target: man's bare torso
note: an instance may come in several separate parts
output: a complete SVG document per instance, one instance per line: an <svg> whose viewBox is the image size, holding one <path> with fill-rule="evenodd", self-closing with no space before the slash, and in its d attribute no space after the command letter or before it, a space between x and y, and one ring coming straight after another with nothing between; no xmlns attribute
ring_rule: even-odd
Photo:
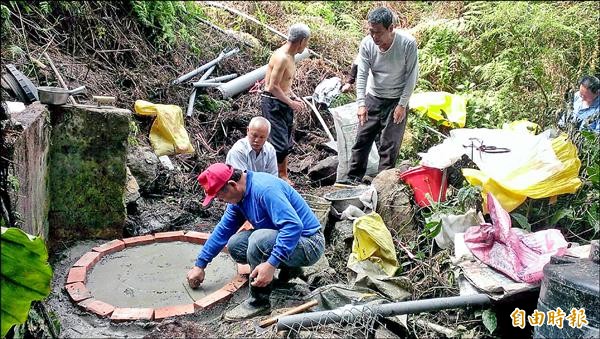
<svg viewBox="0 0 600 339"><path fill-rule="evenodd" d="M284 93L288 96L290 95L291 84L296 68L294 58L290 55L286 53L280 48L274 52L270 59L267 69L265 79L265 90L270 92L273 86L279 77L277 73L281 73L282 74L278 85Z"/></svg>

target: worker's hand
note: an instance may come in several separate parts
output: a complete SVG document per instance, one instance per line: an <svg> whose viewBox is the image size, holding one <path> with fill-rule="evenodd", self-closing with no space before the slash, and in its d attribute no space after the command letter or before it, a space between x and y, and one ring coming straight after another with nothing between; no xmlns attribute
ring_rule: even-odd
<svg viewBox="0 0 600 339"><path fill-rule="evenodd" d="M297 112L303 110L305 107L305 103L299 98L293 98L289 106L291 107L293 111Z"/></svg>
<svg viewBox="0 0 600 339"><path fill-rule="evenodd" d="M252 280L251 285L257 287L264 287L268 285L273 279L276 268L269 263L268 262L264 262L255 267L253 271L251 272L250 277Z"/></svg>
<svg viewBox="0 0 600 339"><path fill-rule="evenodd" d="M194 289L200 286L200 285L203 281L205 277L205 272L204 268L199 268L201 267L194 266L187 274L187 279L189 286L193 289Z"/></svg>
<svg viewBox="0 0 600 339"><path fill-rule="evenodd" d="M342 86L341 91L342 93L346 93L347 92L352 88L352 84L350 83L346 83Z"/></svg>
<svg viewBox="0 0 600 339"><path fill-rule="evenodd" d="M367 120L367 116L368 112L365 105L358 108L358 119L360 126L363 126L364 124Z"/></svg>
<svg viewBox="0 0 600 339"><path fill-rule="evenodd" d="M394 123L399 124L405 119L406 113L406 107L402 106L399 104L398 104L395 109L394 112Z"/></svg>

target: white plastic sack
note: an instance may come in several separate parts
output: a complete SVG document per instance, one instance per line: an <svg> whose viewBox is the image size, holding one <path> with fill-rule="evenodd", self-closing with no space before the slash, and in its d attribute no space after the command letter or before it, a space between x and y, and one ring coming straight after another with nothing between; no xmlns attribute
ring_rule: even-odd
<svg viewBox="0 0 600 339"><path fill-rule="evenodd" d="M347 179L347 174L349 170L351 158L351 150L355 142L358 128L358 119L357 115L358 107L355 101L349 104L330 109L332 115L334 120L338 146L338 158L339 162L336 179L338 181ZM379 163L379 156L374 142L371 151L369 155L366 175L373 176L377 174Z"/></svg>
<svg viewBox="0 0 600 339"><path fill-rule="evenodd" d="M450 137L445 139L443 143L432 147L425 153L419 153L421 159L420 165L442 169L450 166L465 154L470 157L482 172L498 181L505 181L504 178L508 176L515 176L516 172L521 172L523 166L527 165L527 174L516 178L521 180L511 179L511 187L520 188L530 186L532 177L542 180L559 171L564 167L555 154L553 149L551 140L547 134L533 135L527 132L498 129L455 129L450 131ZM482 141L485 146L494 146L500 148L507 148L511 151L505 153L489 153L481 152L468 146L472 144L476 147L480 146ZM530 166L533 161L537 166ZM478 139L472 141L470 138Z"/></svg>
<svg viewBox="0 0 600 339"><path fill-rule="evenodd" d="M315 102L324 104L328 107L334 99L340 94L340 90L342 85L340 77L333 77L324 80L316 87L313 94L313 98Z"/></svg>
<svg viewBox="0 0 600 339"><path fill-rule="evenodd" d="M465 154L465 150L462 146L457 144L453 139L445 139L443 143L431 147L426 153L417 153L421 158L420 165L433 168L437 168L442 170L451 166Z"/></svg>
<svg viewBox="0 0 600 339"><path fill-rule="evenodd" d="M527 132L496 129L456 129L449 132L458 147L463 147L464 151L473 161L481 171L498 182L502 182L506 188L520 190L528 187L535 183L543 180L558 172L562 171L564 166L557 157L552 147L552 141L547 132L535 136ZM476 138L483 141L484 145L507 148L511 151L507 153L490 153L480 152L476 149L471 152L471 147L465 149L464 145L470 145L470 138ZM479 146L479 142L475 141L474 145Z"/></svg>
<svg viewBox="0 0 600 339"><path fill-rule="evenodd" d="M477 217L475 209L469 209L466 214L458 215L443 215L441 218L441 231L434 238L438 246L443 249L454 248L454 238L457 233L463 233L470 227L479 225L479 221Z"/></svg>

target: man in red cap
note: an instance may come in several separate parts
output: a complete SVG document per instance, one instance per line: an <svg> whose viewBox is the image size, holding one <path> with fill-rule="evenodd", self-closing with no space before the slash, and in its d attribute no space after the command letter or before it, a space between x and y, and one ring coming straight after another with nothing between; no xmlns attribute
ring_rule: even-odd
<svg viewBox="0 0 600 339"><path fill-rule="evenodd" d="M207 206L215 198L228 203L225 213L198 255L194 267L187 274L188 284L195 289L204 281L206 265L227 245L229 253L236 262L251 265L249 297L242 303L225 314L225 320L240 320L269 313L270 307L271 282L277 268L286 269L309 266L317 262L324 251L324 239L320 223L304 199L287 182L268 173L247 171L243 172L224 163L217 163L210 166L197 177L206 194L203 206ZM245 230L235 233L246 220L254 226L254 230Z"/></svg>

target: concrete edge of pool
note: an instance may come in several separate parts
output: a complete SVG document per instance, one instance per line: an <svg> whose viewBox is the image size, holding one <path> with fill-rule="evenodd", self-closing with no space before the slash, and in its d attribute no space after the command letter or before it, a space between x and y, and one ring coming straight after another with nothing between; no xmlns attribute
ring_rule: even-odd
<svg viewBox="0 0 600 339"><path fill-rule="evenodd" d="M91 293L86 286L87 274L91 269L103 256L120 251L126 248L160 242L179 241L203 245L209 237L209 233L190 231L173 231L113 240L93 248L78 259L69 270L64 287L73 302L85 310L101 317L110 317L110 321L155 320L160 320L171 317L190 314L209 308L215 304L228 299L240 288L247 283L250 270L250 266L237 264L237 276L218 290L192 303L154 308L119 308L102 301L94 299ZM226 247L222 252L227 252Z"/></svg>

